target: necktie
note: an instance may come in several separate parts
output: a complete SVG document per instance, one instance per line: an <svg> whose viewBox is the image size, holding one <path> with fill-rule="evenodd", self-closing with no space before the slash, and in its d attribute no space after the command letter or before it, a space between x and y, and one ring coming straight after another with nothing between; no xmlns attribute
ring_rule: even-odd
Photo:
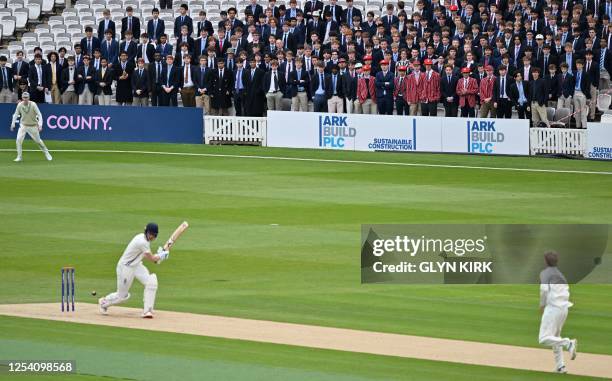
<svg viewBox="0 0 612 381"><path fill-rule="evenodd" d="M447 80L450 85L451 82L451 76L447 76Z"/></svg>
<svg viewBox="0 0 612 381"><path fill-rule="evenodd" d="M132 21L130 16L128 19L128 30L132 30Z"/></svg>
<svg viewBox="0 0 612 381"><path fill-rule="evenodd" d="M200 78L200 84L203 85L203 84L205 69L204 67L201 67L201 74L199 80Z"/></svg>
<svg viewBox="0 0 612 381"><path fill-rule="evenodd" d="M91 55L92 53L91 39L88 39L88 43L87 48L89 54Z"/></svg>
<svg viewBox="0 0 612 381"><path fill-rule="evenodd" d="M604 48L601 50L600 57L600 70L605 67L604 66L605 58L606 48Z"/></svg>
<svg viewBox="0 0 612 381"><path fill-rule="evenodd" d="M278 80L277 73L275 70L273 73L274 86L274 90L275 92L278 91Z"/></svg>
<svg viewBox="0 0 612 381"><path fill-rule="evenodd" d="M101 71L101 75L102 79L104 78L105 74L105 68L102 68Z"/></svg>
<svg viewBox="0 0 612 381"><path fill-rule="evenodd" d="M184 80L184 84L187 84L189 81L188 70L189 72L189 66L186 65L185 67Z"/></svg>
<svg viewBox="0 0 612 381"><path fill-rule="evenodd" d="M242 70L238 70L237 75L236 85L236 89L239 91L242 90L242 79L241 81L242 74Z"/></svg>
<svg viewBox="0 0 612 381"><path fill-rule="evenodd" d="M167 69L167 85L165 86L170 87L170 79L172 66L168 66Z"/></svg>
<svg viewBox="0 0 612 381"><path fill-rule="evenodd" d="M154 29L154 34L153 38L155 38L157 27L157 19L154 19L153 23Z"/></svg>
<svg viewBox="0 0 612 381"><path fill-rule="evenodd" d="M401 93L402 87L403 77L400 76L399 78L398 85L399 89L399 93Z"/></svg>
<svg viewBox="0 0 612 381"><path fill-rule="evenodd" d="M158 83L159 81L159 79L161 71L161 63L159 63L157 64L157 68L156 77Z"/></svg>
<svg viewBox="0 0 612 381"><path fill-rule="evenodd" d="M589 61L587 61L586 70L588 73L590 70L591 62Z"/></svg>
<svg viewBox="0 0 612 381"><path fill-rule="evenodd" d="M322 89L324 89L324 79L323 74L319 74L319 79L321 86Z"/></svg>
<svg viewBox="0 0 612 381"><path fill-rule="evenodd" d="M501 80L501 97L504 98L505 96L505 77L502 77Z"/></svg>
<svg viewBox="0 0 612 381"><path fill-rule="evenodd" d="M39 86L43 85L42 84L42 70L40 66L37 66L38 83Z"/></svg>
<svg viewBox="0 0 612 381"><path fill-rule="evenodd" d="M333 91L333 95L336 95L336 75L333 75L332 77L333 81L332 85Z"/></svg>
<svg viewBox="0 0 612 381"><path fill-rule="evenodd" d="M181 24L185 23L184 22L184 16L181 16Z"/></svg>
<svg viewBox="0 0 612 381"><path fill-rule="evenodd" d="M141 68L139 71L139 77L142 77L143 71Z"/></svg>
<svg viewBox="0 0 612 381"><path fill-rule="evenodd" d="M4 67L2 68L3 76L3 88L7 88L8 86L8 84L6 72L6 68Z"/></svg>

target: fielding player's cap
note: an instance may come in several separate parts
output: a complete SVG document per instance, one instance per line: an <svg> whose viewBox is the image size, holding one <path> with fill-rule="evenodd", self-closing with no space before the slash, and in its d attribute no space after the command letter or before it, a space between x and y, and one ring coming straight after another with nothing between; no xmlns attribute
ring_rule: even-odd
<svg viewBox="0 0 612 381"><path fill-rule="evenodd" d="M145 233L149 233L157 237L158 233L158 226L156 223L152 222L151 222L147 224L145 229Z"/></svg>
<svg viewBox="0 0 612 381"><path fill-rule="evenodd" d="M541 34L537 34L536 37L537 40L543 40L544 38L545 37Z"/></svg>
<svg viewBox="0 0 612 381"><path fill-rule="evenodd" d="M372 61L372 56L370 55L365 55L363 58L364 61Z"/></svg>
<svg viewBox="0 0 612 381"><path fill-rule="evenodd" d="M449 11L458 11L458 6L456 5L451 5L449 9L451 10Z"/></svg>
<svg viewBox="0 0 612 381"><path fill-rule="evenodd" d="M398 69L398 71L407 71L407 67L405 66L399 66Z"/></svg>
<svg viewBox="0 0 612 381"><path fill-rule="evenodd" d="M492 65L487 65L486 67L485 65L485 70L488 71L493 71L494 69Z"/></svg>
<svg viewBox="0 0 612 381"><path fill-rule="evenodd" d="M363 71L370 71L371 68L370 65L364 65L362 68Z"/></svg>
<svg viewBox="0 0 612 381"><path fill-rule="evenodd" d="M424 61L424 65L432 65L433 63L434 62L430 59L425 59Z"/></svg>
<svg viewBox="0 0 612 381"><path fill-rule="evenodd" d="M386 60L382 60L378 62L380 63L378 64L383 65L387 65L390 63Z"/></svg>
<svg viewBox="0 0 612 381"><path fill-rule="evenodd" d="M362 63L359 63L359 62L355 64L355 69L361 69L363 67Z"/></svg>
<svg viewBox="0 0 612 381"><path fill-rule="evenodd" d="M22 99L29 99L30 97L30 96L29 92L23 92L22 95Z"/></svg>
<svg viewBox="0 0 612 381"><path fill-rule="evenodd" d="M461 69L461 73L471 73L471 72L470 68L466 67L465 67Z"/></svg>

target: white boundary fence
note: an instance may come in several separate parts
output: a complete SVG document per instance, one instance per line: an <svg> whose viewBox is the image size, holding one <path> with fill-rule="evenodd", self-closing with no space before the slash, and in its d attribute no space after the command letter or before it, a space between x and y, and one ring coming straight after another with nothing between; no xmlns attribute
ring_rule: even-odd
<svg viewBox="0 0 612 381"><path fill-rule="evenodd" d="M586 150L587 133L586 129L547 128L546 128L530 128L530 151L531 155L540 154L562 154L583 156Z"/></svg>
<svg viewBox="0 0 612 381"><path fill-rule="evenodd" d="M240 143L245 144L259 144L267 147L267 118L261 117L211 116L205 116L205 122L204 139L206 144ZM562 154L583 156L587 148L587 129L549 128L530 128L530 154Z"/></svg>
<svg viewBox="0 0 612 381"><path fill-rule="evenodd" d="M267 125L267 118L228 116L204 116L204 139L206 144L232 143L255 144L260 144L266 147Z"/></svg>

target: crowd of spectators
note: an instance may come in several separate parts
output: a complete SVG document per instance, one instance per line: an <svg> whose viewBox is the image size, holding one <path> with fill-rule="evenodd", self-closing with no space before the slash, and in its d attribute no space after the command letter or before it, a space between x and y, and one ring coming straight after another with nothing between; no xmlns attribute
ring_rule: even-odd
<svg viewBox="0 0 612 381"><path fill-rule="evenodd" d="M596 117L598 94L609 92L612 63L610 23L612 0L442 0L417 0L413 9L405 9L404 2L386 3L380 15L361 10L348 0L344 8L334 0L324 3L317 0L304 1L299 9L296 0L279 5L273 0L263 7L257 0L251 0L240 20L235 6L223 11L221 21L213 26L203 9L195 22L189 17L187 4L181 5L173 25L166 25L154 8L151 19L141 23L128 6L126 16L117 27L106 10L95 35L92 27L85 28L86 35L70 54L64 49L44 55L38 48L32 61L26 63L21 52L10 66L5 57L0 57L0 102L15 102L27 88L33 101L40 103L79 104L203 107L208 115L264 116L267 110L280 110L436 116L439 105L445 116L515 117L531 119L533 125L549 125L547 106L570 109L579 128ZM172 27L177 42L172 46L165 32Z"/></svg>

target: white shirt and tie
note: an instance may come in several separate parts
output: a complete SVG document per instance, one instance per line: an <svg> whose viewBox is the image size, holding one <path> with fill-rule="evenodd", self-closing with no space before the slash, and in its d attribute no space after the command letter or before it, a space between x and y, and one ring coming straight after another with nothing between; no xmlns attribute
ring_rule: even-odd
<svg viewBox="0 0 612 381"><path fill-rule="evenodd" d="M270 88L269 86L268 93L274 93L278 91L278 74L276 70L272 70L271 75Z"/></svg>

